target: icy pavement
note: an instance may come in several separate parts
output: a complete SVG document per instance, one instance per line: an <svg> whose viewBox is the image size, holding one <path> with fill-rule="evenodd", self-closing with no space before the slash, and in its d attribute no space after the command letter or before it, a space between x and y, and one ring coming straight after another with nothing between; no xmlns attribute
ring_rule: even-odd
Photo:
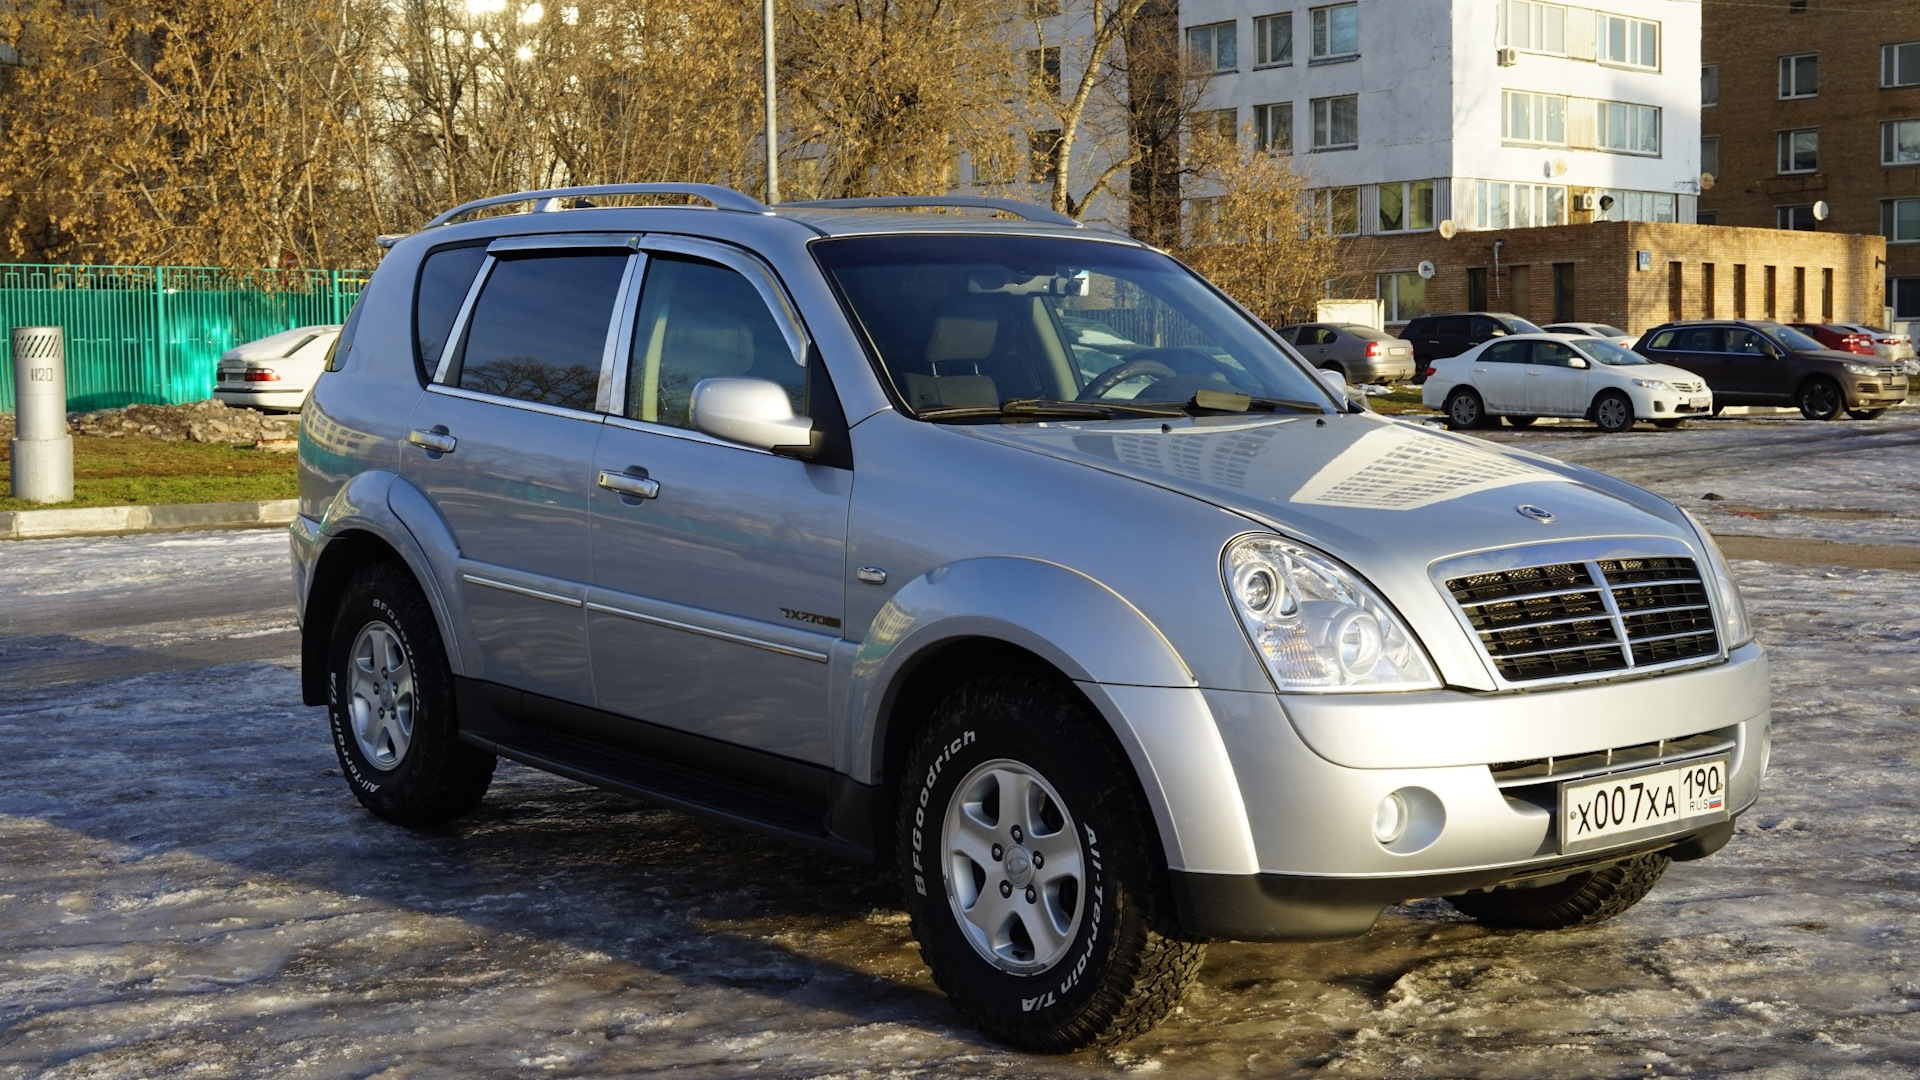
<svg viewBox="0 0 1920 1080"><path fill-rule="evenodd" d="M1002 1051L959 1023L921 969L890 877L505 764L482 810L444 832L407 832L361 812L340 780L320 710L299 706L281 533L263 532L0 544L0 1078L565 1076L1000 1077L1164 1076L1893 1078L1920 1075L1920 824L1913 775L1920 753L1920 574L1738 563L1774 663L1777 735L1773 775L1726 851L1674 869L1646 902L1606 926L1552 935L1485 931L1433 900L1391 910L1365 939L1317 946L1217 945L1181 1013L1121 1050L1042 1059ZM1916 432L1884 420L1871 425L1746 425L1588 440L1575 433L1528 434L1528 445L1610 467L1681 496L1704 484L1734 500L1793 491L1800 507L1847 506L1880 488L1849 480L1825 493L1794 477L1816 459L1833 475L1857 472L1830 440ZM1913 477L1892 451L1872 471ZM1920 500L1910 493L1885 508L1911 516Z"/></svg>

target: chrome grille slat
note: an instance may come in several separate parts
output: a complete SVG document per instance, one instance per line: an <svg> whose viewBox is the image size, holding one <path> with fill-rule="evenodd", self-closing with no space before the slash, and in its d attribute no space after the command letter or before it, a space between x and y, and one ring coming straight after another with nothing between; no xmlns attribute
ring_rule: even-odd
<svg viewBox="0 0 1920 1080"><path fill-rule="evenodd" d="M1720 647L1708 593L1694 560L1676 555L1553 563L1450 578L1444 583L1484 652L1507 683L1613 675L1717 657Z"/></svg>
<svg viewBox="0 0 1920 1080"><path fill-rule="evenodd" d="M1680 761L1732 751L1736 741L1723 730L1659 742L1564 757L1489 765L1496 786L1503 790L1564 782L1612 772Z"/></svg>

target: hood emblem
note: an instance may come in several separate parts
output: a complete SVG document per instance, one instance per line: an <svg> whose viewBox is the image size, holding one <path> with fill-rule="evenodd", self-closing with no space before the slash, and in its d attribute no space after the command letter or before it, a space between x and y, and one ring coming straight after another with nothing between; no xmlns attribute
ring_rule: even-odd
<svg viewBox="0 0 1920 1080"><path fill-rule="evenodd" d="M1551 523L1556 520L1556 515L1547 509L1531 504L1520 504L1515 507L1518 513L1525 517L1543 524Z"/></svg>

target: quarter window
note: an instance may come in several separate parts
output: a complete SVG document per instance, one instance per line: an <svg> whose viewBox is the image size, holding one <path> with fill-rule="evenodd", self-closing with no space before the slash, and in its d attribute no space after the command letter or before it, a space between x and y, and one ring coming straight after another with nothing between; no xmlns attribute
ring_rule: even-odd
<svg viewBox="0 0 1920 1080"><path fill-rule="evenodd" d="M1881 86L1887 88L1920 85L1920 42L1903 43L1883 45L1881 49Z"/></svg>
<svg viewBox="0 0 1920 1080"><path fill-rule="evenodd" d="M434 373L441 358L449 334L486 254L484 243L460 247L444 248L431 252L423 262L416 294L415 312L416 360L423 384Z"/></svg>
<svg viewBox="0 0 1920 1080"><path fill-rule="evenodd" d="M1567 102L1564 96L1503 90L1503 138L1508 141L1562 146L1566 143L1565 120Z"/></svg>
<svg viewBox="0 0 1920 1080"><path fill-rule="evenodd" d="M1293 106L1291 101L1255 106L1255 121L1257 146L1259 150L1276 154L1290 154L1293 150Z"/></svg>
<svg viewBox="0 0 1920 1080"><path fill-rule="evenodd" d="M1293 63L1293 15L1288 13L1254 18L1256 44L1256 65L1261 66L1283 66Z"/></svg>
<svg viewBox="0 0 1920 1080"><path fill-rule="evenodd" d="M1600 148L1625 153L1659 155L1661 144L1661 110L1656 107L1609 101L1596 102L1596 142Z"/></svg>
<svg viewBox="0 0 1920 1080"><path fill-rule="evenodd" d="M1782 56L1779 60L1779 97L1783 99L1816 96L1818 91L1818 55L1813 53Z"/></svg>
<svg viewBox="0 0 1920 1080"><path fill-rule="evenodd" d="M761 295L741 273L716 264L672 254L650 257L634 334L625 399L627 417L684 428L692 427L688 408L693 388L705 378L748 377L770 380L785 388L796 412L801 412L806 376Z"/></svg>
<svg viewBox="0 0 1920 1080"><path fill-rule="evenodd" d="M1566 8L1558 4L1542 3L1531 0L1506 0L1502 44L1516 49L1562 55L1566 53L1565 36Z"/></svg>
<svg viewBox="0 0 1920 1080"><path fill-rule="evenodd" d="M449 372L449 380L463 389L514 399L581 410L593 409L610 323L629 255L622 253L533 254L499 259L482 287L469 322L457 372Z"/></svg>
<svg viewBox="0 0 1920 1080"><path fill-rule="evenodd" d="M1358 33L1358 3L1348 3L1340 5L1313 9L1311 13L1312 59L1319 60L1349 57L1359 54Z"/></svg>
<svg viewBox="0 0 1920 1080"><path fill-rule="evenodd" d="M1920 164L1920 119L1882 122L1882 165Z"/></svg>
<svg viewBox="0 0 1920 1080"><path fill-rule="evenodd" d="M1434 183L1431 179L1379 185L1377 189L1378 217L1378 232L1414 231L1434 228Z"/></svg>
<svg viewBox="0 0 1920 1080"><path fill-rule="evenodd" d="M1596 46L1597 57L1600 62L1648 68L1658 68L1660 23L1600 13L1596 17Z"/></svg>
<svg viewBox="0 0 1920 1080"><path fill-rule="evenodd" d="M1188 52L1193 62L1204 70L1219 71L1230 71L1237 68L1237 24L1233 20L1217 23L1190 27L1187 31Z"/></svg>
<svg viewBox="0 0 1920 1080"><path fill-rule="evenodd" d="M1920 199L1884 200L1881 204L1881 221L1882 233L1889 242L1920 242Z"/></svg>
<svg viewBox="0 0 1920 1080"><path fill-rule="evenodd" d="M1818 166L1818 129L1801 129L1778 132L1778 172L1783 174L1815 172Z"/></svg>
<svg viewBox="0 0 1920 1080"><path fill-rule="evenodd" d="M1313 149L1317 150L1349 148L1359 145L1358 128L1357 94L1335 97L1315 99L1311 102L1313 121Z"/></svg>

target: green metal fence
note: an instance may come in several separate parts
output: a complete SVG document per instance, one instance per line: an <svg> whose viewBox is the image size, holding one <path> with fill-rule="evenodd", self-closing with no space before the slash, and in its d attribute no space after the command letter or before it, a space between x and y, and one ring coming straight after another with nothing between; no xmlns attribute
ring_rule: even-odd
<svg viewBox="0 0 1920 1080"><path fill-rule="evenodd" d="M213 392L218 356L234 346L299 326L342 322L371 272L359 270L224 270L215 268L0 264L0 336L16 325L60 325L66 332L68 407L76 412L142 403L180 403L206 399ZM11 362L0 364L0 412L12 412L14 399Z"/></svg>

